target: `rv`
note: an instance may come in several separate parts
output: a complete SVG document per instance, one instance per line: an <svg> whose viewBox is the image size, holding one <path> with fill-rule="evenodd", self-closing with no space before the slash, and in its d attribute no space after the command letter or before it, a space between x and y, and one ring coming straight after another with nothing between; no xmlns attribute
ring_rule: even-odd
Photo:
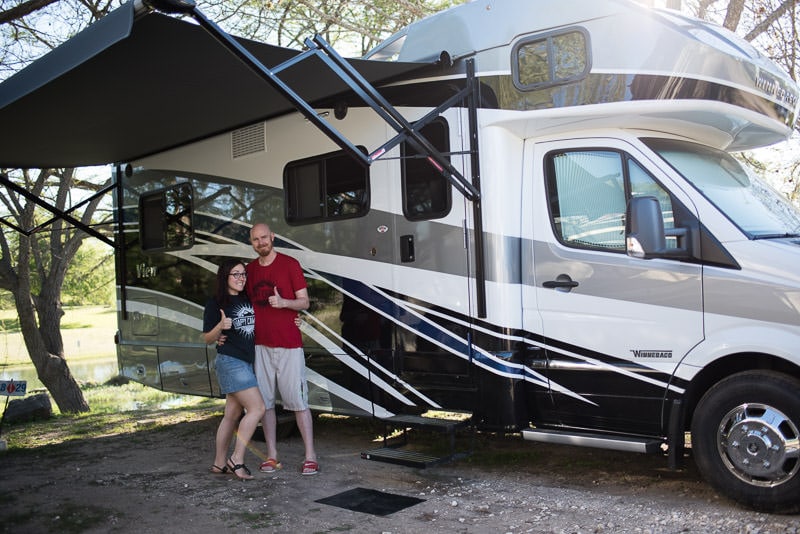
<svg viewBox="0 0 800 534"><path fill-rule="evenodd" d="M74 133L43 144L17 143L0 149L2 165L114 163L117 186L118 357L121 374L151 387L186 394L219 396L213 368L216 347L201 342L202 313L219 262L226 258L253 259L248 230L254 222L267 222L276 234L276 249L301 261L312 305L302 317L312 410L385 419L434 411L462 412L476 430L518 433L528 440L664 454L672 467L678 465L691 438L691 455L703 475L721 494L760 511L797 512L800 501L800 214L732 154L787 140L798 114L798 88L790 77L746 43L724 29L668 10L647 9L625 0L476 0L413 23L358 60L344 61L319 37L301 53L228 37L189 6L199 25L128 4L73 41L97 43L91 53L58 49L52 53L81 59L48 77L26 70L2 84L17 97L0 99L0 117L9 118L29 99L53 114L81 114ZM102 101L57 110L47 97L83 77L103 84Z"/></svg>

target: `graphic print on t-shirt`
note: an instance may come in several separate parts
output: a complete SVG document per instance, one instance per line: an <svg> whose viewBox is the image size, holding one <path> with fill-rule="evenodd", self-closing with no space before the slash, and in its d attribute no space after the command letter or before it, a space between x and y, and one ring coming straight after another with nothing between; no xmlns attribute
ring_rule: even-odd
<svg viewBox="0 0 800 534"><path fill-rule="evenodd" d="M274 282L267 280L261 280L255 284L251 289L252 294L250 296L252 302L256 305L266 307L270 306L268 299L269 297L274 295L276 285Z"/></svg>
<svg viewBox="0 0 800 534"><path fill-rule="evenodd" d="M255 330L255 320L253 307L249 304L237 304L232 309L232 328L236 330L242 337L249 339L254 338Z"/></svg>

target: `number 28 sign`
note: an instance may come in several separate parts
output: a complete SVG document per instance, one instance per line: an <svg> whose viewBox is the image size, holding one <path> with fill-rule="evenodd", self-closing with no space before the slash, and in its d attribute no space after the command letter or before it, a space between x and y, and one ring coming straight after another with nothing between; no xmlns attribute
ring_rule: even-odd
<svg viewBox="0 0 800 534"><path fill-rule="evenodd" d="M0 395L11 396L22 396L26 394L27 385L27 381L0 380Z"/></svg>

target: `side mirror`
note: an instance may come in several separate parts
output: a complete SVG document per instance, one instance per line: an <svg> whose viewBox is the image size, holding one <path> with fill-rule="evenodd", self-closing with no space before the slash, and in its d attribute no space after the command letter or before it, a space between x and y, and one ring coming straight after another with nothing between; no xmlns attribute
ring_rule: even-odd
<svg viewBox="0 0 800 534"><path fill-rule="evenodd" d="M632 197L628 205L626 217L626 244L627 254L632 257L646 259L665 257L674 258L689 258L688 236L689 234L686 228L676 228L665 231L661 207L658 199L652 196L638 196ZM677 243L676 247L667 248L667 236L676 237Z"/></svg>

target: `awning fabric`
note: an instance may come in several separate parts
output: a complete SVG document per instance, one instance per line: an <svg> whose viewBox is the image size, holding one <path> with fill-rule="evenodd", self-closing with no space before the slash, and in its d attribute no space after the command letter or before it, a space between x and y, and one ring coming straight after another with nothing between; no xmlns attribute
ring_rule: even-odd
<svg viewBox="0 0 800 534"><path fill-rule="evenodd" d="M155 12L136 19L132 3L127 3L0 85L0 167L16 168L72 167L124 162L293 111L293 105L197 25ZM279 77L308 102L318 102L349 91L347 85L319 60L312 57L280 73ZM369 82L375 85L398 79L429 64L349 60ZM269 69L296 55L297 51L245 40L238 40Z"/></svg>

